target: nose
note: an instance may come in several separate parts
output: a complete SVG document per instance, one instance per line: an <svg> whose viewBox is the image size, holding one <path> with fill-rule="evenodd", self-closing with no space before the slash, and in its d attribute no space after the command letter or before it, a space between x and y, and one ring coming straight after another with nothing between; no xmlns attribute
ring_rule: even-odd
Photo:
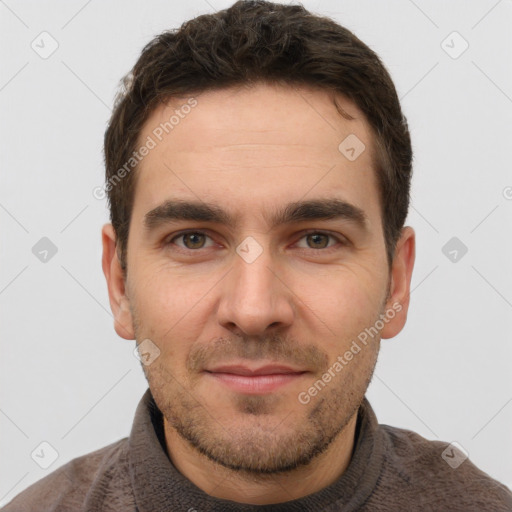
<svg viewBox="0 0 512 512"><path fill-rule="evenodd" d="M223 281L222 293L218 310L218 321L225 328L238 335L259 336L274 330L282 329L291 325L294 319L293 294L290 288L290 283L286 283L287 279L273 262L269 249L264 249L262 253L253 261L245 259L238 254L234 255L232 268Z"/></svg>

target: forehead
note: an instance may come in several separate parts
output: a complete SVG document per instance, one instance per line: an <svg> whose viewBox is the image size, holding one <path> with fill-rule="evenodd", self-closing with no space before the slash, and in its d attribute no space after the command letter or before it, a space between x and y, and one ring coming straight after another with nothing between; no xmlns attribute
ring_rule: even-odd
<svg viewBox="0 0 512 512"><path fill-rule="evenodd" d="M342 117L333 101L333 93L308 87L258 84L250 87L243 86L204 92L192 97L173 98L153 111L141 131L139 145L151 140L153 147L138 165L134 210L141 208L148 211L164 201L168 195L212 202L220 201L227 207L260 208L279 202L297 200L310 194L316 196L339 192L344 197L376 209L378 200L373 162L374 146L370 128L361 111L346 98L336 94L336 103L354 119L349 121Z"/></svg>

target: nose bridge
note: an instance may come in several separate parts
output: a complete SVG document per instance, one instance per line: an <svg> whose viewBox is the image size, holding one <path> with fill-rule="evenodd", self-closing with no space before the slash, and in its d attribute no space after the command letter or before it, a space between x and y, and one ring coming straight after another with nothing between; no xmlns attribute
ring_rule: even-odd
<svg viewBox="0 0 512 512"><path fill-rule="evenodd" d="M247 254L248 258L240 254L243 250L240 246L237 249L237 257L234 258L234 269L233 276L236 286L236 293L240 301L248 305L252 302L258 303L259 300L266 299L271 300L274 295L271 290L276 284L271 282L275 279L274 273L269 269L272 268L272 257L268 249L262 250L260 254L255 254L256 249L251 247Z"/></svg>
<svg viewBox="0 0 512 512"><path fill-rule="evenodd" d="M219 309L219 322L229 329L236 327L245 333L255 335L263 333L267 328L291 324L293 317L293 312L287 288L281 283L274 270L275 264L273 256L267 244L261 243L248 236L236 249L236 253L233 258L233 270L228 274Z"/></svg>

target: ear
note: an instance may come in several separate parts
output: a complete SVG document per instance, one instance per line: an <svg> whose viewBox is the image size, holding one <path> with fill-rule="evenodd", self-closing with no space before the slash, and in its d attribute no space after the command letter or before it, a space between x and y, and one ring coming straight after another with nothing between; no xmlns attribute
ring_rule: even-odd
<svg viewBox="0 0 512 512"><path fill-rule="evenodd" d="M114 327L117 334L124 339L131 340L135 339L133 325L133 321L129 305L129 299L126 293L126 285L120 262L117 254L115 233L112 224L108 223L103 226L102 231L102 244L103 248L102 263L103 271L107 282L110 304L114 319Z"/></svg>
<svg viewBox="0 0 512 512"><path fill-rule="evenodd" d="M415 257L415 232L411 227L407 226L402 229L402 233L396 247L392 265L389 295L386 304L386 311L390 312L394 311L393 318L388 312L388 320L381 332L381 338L385 339L394 337L402 330L406 322L410 298L410 286Z"/></svg>

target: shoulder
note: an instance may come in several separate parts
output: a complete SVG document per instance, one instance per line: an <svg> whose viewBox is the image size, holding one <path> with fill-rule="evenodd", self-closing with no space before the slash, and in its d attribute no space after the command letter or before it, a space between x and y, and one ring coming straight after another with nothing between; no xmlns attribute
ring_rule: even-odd
<svg viewBox="0 0 512 512"><path fill-rule="evenodd" d="M124 438L109 445L92 452L76 458L70 461L28 487L2 508L2 512L32 512L36 510L40 512L50 512L80 510L90 489L103 479L112 467L117 467L119 461L126 456L128 439Z"/></svg>
<svg viewBox="0 0 512 512"><path fill-rule="evenodd" d="M424 510L439 510L443 509L456 510L477 510L512 511L512 491L475 466L464 451L447 442L428 440L413 431L380 424L387 440L384 477L380 483L385 486L394 480L405 493L415 497L425 506Z"/></svg>

